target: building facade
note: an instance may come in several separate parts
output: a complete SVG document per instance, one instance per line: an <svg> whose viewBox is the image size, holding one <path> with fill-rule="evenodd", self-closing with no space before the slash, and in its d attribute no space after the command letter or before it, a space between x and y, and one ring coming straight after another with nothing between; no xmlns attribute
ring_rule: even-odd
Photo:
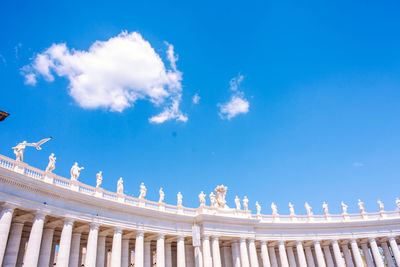
<svg viewBox="0 0 400 267"><path fill-rule="evenodd" d="M71 179L62 178L52 173L51 161L46 171L38 170L19 160L14 160L0 155L0 266L46 267L55 265L59 267L107 267L133 266L138 267L298 267L391 267L400 266L400 253L398 245L400 233L400 211L385 211L381 202L379 213L364 212L363 203L359 202L360 214L348 214L346 205L342 202L343 214L329 214L328 207L324 203L324 215L313 215L310 205L306 204L307 215L295 215L292 205L290 215L279 215L276 206L272 205L273 215L262 215L259 204L255 214L248 211L247 200L235 202L237 208L230 208L225 204L226 187L220 185L210 197L211 205L206 205L204 193L199 194L200 205L197 209L182 206L182 195L177 195L177 206L164 203L164 193L160 189L160 200L155 202L145 199L146 189L142 184L140 196L136 198L124 194L122 178L119 182L117 193L101 189L101 172L97 178L98 186L94 187L78 182L79 171L71 169Z"/></svg>

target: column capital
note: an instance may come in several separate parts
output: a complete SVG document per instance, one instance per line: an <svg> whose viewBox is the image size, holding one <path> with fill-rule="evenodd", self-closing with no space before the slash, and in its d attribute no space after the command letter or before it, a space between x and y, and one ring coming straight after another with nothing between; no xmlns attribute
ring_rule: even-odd
<svg viewBox="0 0 400 267"><path fill-rule="evenodd" d="M372 237L368 238L368 241L371 242L376 242L375 237Z"/></svg>
<svg viewBox="0 0 400 267"><path fill-rule="evenodd" d="M68 224L66 225L73 224L74 223L74 219L70 218L64 218L63 222L64 220L64 225L65 225Z"/></svg>
<svg viewBox="0 0 400 267"><path fill-rule="evenodd" d="M180 241L184 241L185 236L183 235L179 235L177 238L178 243Z"/></svg>
<svg viewBox="0 0 400 267"><path fill-rule="evenodd" d="M297 240L296 243L296 245L303 245L303 244L302 240Z"/></svg>
<svg viewBox="0 0 400 267"><path fill-rule="evenodd" d="M89 224L90 229L97 229L98 231L99 227L99 225L100 224L96 223L93 222Z"/></svg>
<svg viewBox="0 0 400 267"><path fill-rule="evenodd" d="M74 232L73 231L72 236L81 236L81 232ZM52 228L53 230L55 229L53 228Z"/></svg>
<svg viewBox="0 0 400 267"><path fill-rule="evenodd" d="M281 245L285 245L285 241L283 240L279 240L278 244Z"/></svg>
<svg viewBox="0 0 400 267"><path fill-rule="evenodd" d="M315 239L317 240L314 240L314 244L320 244L320 240L319 239Z"/></svg>
<svg viewBox="0 0 400 267"><path fill-rule="evenodd" d="M165 239L165 234L163 233L159 233L157 236L157 240Z"/></svg>
<svg viewBox="0 0 400 267"><path fill-rule="evenodd" d="M260 243L262 245L266 245L267 243L265 240L261 240Z"/></svg>
<svg viewBox="0 0 400 267"><path fill-rule="evenodd" d="M254 243L255 242L255 238L248 238L248 242L250 243Z"/></svg>
<svg viewBox="0 0 400 267"><path fill-rule="evenodd" d="M246 242L247 240L247 238L245 237L240 237L240 242Z"/></svg>
<svg viewBox="0 0 400 267"><path fill-rule="evenodd" d="M205 234L203 234L202 237L203 240L209 240L210 236L211 235Z"/></svg>
<svg viewBox="0 0 400 267"><path fill-rule="evenodd" d="M217 236L212 236L212 240L214 240L218 241L219 240L219 236L215 235Z"/></svg>
<svg viewBox="0 0 400 267"><path fill-rule="evenodd" d="M143 237L144 235L144 231L142 230L138 230L136 233L136 237Z"/></svg>
<svg viewBox="0 0 400 267"><path fill-rule="evenodd" d="M114 234L122 234L123 229L119 227L115 227L117 228L114 228Z"/></svg>
<svg viewBox="0 0 400 267"><path fill-rule="evenodd" d="M355 238L351 238L353 239L350 239L350 243L357 243L357 240Z"/></svg>

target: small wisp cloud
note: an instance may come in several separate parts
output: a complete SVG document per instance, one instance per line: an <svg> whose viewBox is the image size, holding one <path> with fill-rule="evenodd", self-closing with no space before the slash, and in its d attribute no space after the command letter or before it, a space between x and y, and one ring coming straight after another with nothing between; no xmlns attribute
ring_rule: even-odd
<svg viewBox="0 0 400 267"><path fill-rule="evenodd" d="M25 83L32 86L36 85L39 78L43 78L46 82L54 82L54 76L64 77L69 80L68 92L81 108L89 109L105 108L111 111L120 112L134 105L137 100L146 100L161 108L162 112L148 119L153 123L162 123L169 120L187 121L187 116L183 114L179 108L182 95L182 73L177 70L176 63L178 59L174 52L173 45L166 43L167 47L166 51L168 66L166 66L161 58L155 51L148 41L144 40L140 33L136 32L129 33L125 31L106 41L95 41L87 51L71 49L64 43L54 44L41 53L37 54L29 65L23 67L21 71L25 78Z"/></svg>
<svg viewBox="0 0 400 267"><path fill-rule="evenodd" d="M250 105L248 101L245 97L243 92L239 90L241 82L243 81L244 77L244 76L239 74L237 77L231 79L230 82L230 89L232 92L231 99L226 103L222 104L218 104L218 105L220 109L219 116L223 119L227 119L229 120L240 114L244 114L249 112L249 107Z"/></svg>

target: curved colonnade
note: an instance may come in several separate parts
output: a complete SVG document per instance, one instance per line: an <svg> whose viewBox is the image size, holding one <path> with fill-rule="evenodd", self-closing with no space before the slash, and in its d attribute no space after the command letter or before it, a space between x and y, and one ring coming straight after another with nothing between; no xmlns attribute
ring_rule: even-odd
<svg viewBox="0 0 400 267"><path fill-rule="evenodd" d="M225 208L221 209L202 206L196 209L153 202L103 190L36 169L24 163L0 155L0 266L45 267L49 266L66 267L88 266L93 267L125 267L133 265L137 267L339 267L393 267L400 266L400 253L398 245L400 233L400 211L382 211L374 213L330 215L288 216L252 214L248 211Z"/></svg>

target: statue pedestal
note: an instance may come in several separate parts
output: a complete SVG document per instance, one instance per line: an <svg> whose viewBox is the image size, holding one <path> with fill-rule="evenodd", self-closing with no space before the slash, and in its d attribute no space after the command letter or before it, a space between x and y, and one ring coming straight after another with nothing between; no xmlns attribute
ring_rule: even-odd
<svg viewBox="0 0 400 267"><path fill-rule="evenodd" d="M165 204L163 203L159 203L158 209L161 211L165 211Z"/></svg>
<svg viewBox="0 0 400 267"><path fill-rule="evenodd" d="M75 191L79 191L79 185L77 181L71 181L70 186L71 190Z"/></svg>
<svg viewBox="0 0 400 267"><path fill-rule="evenodd" d="M95 189L95 193L94 194L96 197L103 198L103 194L102 189L98 187L98 188Z"/></svg>
<svg viewBox="0 0 400 267"><path fill-rule="evenodd" d="M178 206L177 209L177 213L182 214L183 214L183 207L182 206Z"/></svg>
<svg viewBox="0 0 400 267"><path fill-rule="evenodd" d="M54 180L50 173L46 173L44 177L44 181L48 183L53 184Z"/></svg>
<svg viewBox="0 0 400 267"><path fill-rule="evenodd" d="M123 194L118 194L117 196L118 202L124 203L125 202L125 198Z"/></svg>
<svg viewBox="0 0 400 267"><path fill-rule="evenodd" d="M14 171L21 174L24 174L24 167L21 166L17 163L14 167Z"/></svg>
<svg viewBox="0 0 400 267"><path fill-rule="evenodd" d="M140 207L145 207L145 203L142 198L140 199L138 199L139 208Z"/></svg>

